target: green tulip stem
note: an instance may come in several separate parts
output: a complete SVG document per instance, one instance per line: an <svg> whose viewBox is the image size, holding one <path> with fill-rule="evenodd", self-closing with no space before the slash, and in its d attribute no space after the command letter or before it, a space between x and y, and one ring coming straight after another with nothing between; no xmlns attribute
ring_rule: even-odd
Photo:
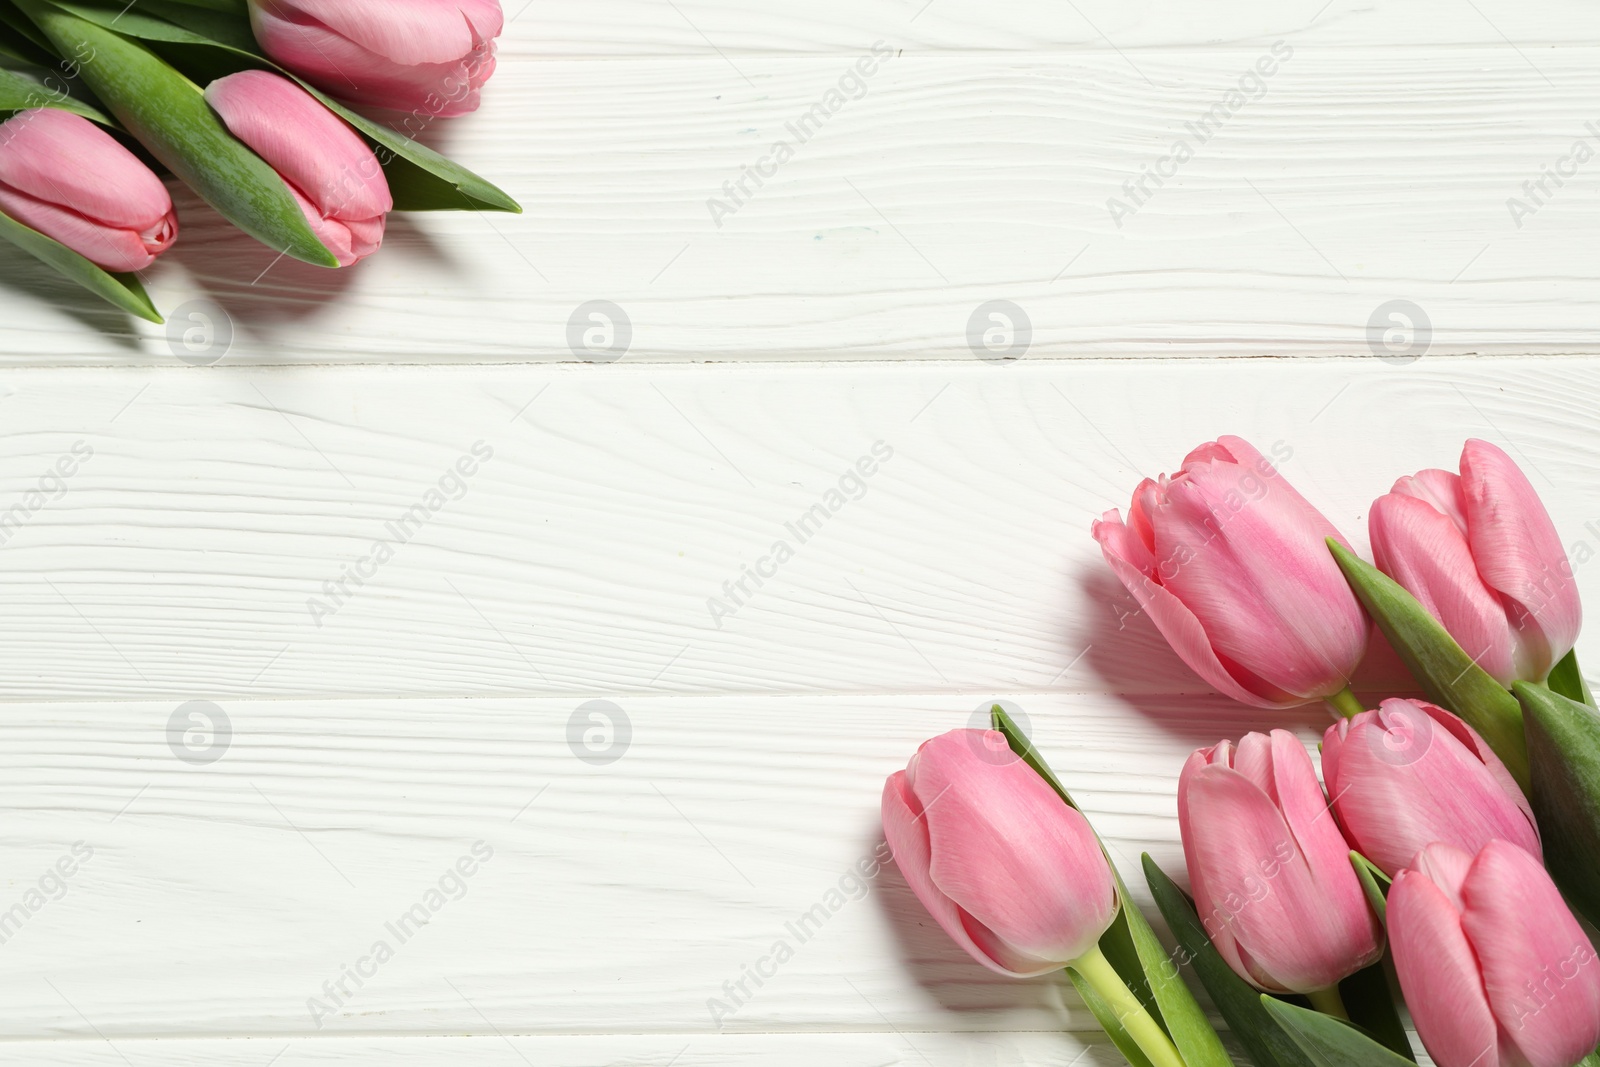
<svg viewBox="0 0 1600 1067"><path fill-rule="evenodd" d="M1187 1067L1168 1035L1149 1013L1136 995L1129 989L1096 944L1083 956L1069 965L1114 1011L1123 1028L1144 1053L1155 1067Z"/></svg>
<svg viewBox="0 0 1600 1067"><path fill-rule="evenodd" d="M1348 686L1338 692L1326 698L1328 704L1343 718L1353 718L1367 710L1363 703L1354 694Z"/></svg>
<svg viewBox="0 0 1600 1067"><path fill-rule="evenodd" d="M1337 1019L1349 1021L1349 1016L1336 985L1324 989L1310 992L1306 996L1316 1010Z"/></svg>

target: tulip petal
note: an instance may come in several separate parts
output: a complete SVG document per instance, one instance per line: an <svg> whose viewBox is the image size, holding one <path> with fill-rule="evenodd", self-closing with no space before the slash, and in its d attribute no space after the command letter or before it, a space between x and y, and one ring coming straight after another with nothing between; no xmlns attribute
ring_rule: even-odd
<svg viewBox="0 0 1600 1067"><path fill-rule="evenodd" d="M969 931L966 920L959 908L935 886L930 875L931 849L922 804L910 787L906 773L902 770L890 776L886 782L882 800L882 820L886 838L897 865L919 901L950 937L978 962L991 970L1009 977L1030 977L1059 969L1059 964L1024 959L1018 954L996 955L979 946Z"/></svg>
<svg viewBox="0 0 1600 1067"><path fill-rule="evenodd" d="M206 98L234 135L260 155L327 218L371 219L392 209L392 197L375 155L357 133L301 87L274 73L249 69L213 81L205 91Z"/></svg>
<svg viewBox="0 0 1600 1067"><path fill-rule="evenodd" d="M1418 1033L1433 1060L1442 1067L1510 1067L1501 1056L1498 1027L1479 974L1478 963L1451 899L1423 873L1403 870L1391 886L1387 900L1387 922L1395 967Z"/></svg>
<svg viewBox="0 0 1600 1067"><path fill-rule="evenodd" d="M1461 460L1463 490L1467 509L1470 546L1480 574L1488 585L1521 607L1529 618L1521 620L1525 635L1538 637L1527 651L1531 672L1520 677L1538 681L1572 648L1581 625L1581 607L1570 564L1547 510L1524 474L1502 449L1477 439L1467 441Z"/></svg>
<svg viewBox="0 0 1600 1067"><path fill-rule="evenodd" d="M43 108L19 113L0 126L0 183L39 201L64 207L91 222L114 228L141 231L152 228L172 212L172 202L164 183L139 159L91 121L61 109Z"/></svg>
<svg viewBox="0 0 1600 1067"><path fill-rule="evenodd" d="M1431 505L1433 509L1449 518L1464 538L1467 533L1466 505L1460 476L1454 473L1439 469L1425 469L1412 476L1403 477L1397 480L1391 490L1391 494L1417 499Z"/></svg>
<svg viewBox="0 0 1600 1067"><path fill-rule="evenodd" d="M1216 657L1249 678L1272 678L1275 687L1304 703L1343 689L1364 651L1369 623L1324 543L1338 532L1279 477L1264 478L1252 469L1215 463L1191 466L1172 484L1153 517L1159 558L1181 561L1161 582L1200 620Z"/></svg>
<svg viewBox="0 0 1600 1067"><path fill-rule="evenodd" d="M1139 553L1142 546L1115 517L1114 511L1093 526L1093 534L1100 544L1106 561L1182 660L1213 688L1244 703L1263 708L1289 708L1305 702L1299 698L1280 691L1243 671L1239 672L1243 679L1237 678L1216 654L1204 628L1195 614L1167 589L1152 578L1146 567L1155 568L1154 557L1147 552Z"/></svg>
<svg viewBox="0 0 1600 1067"><path fill-rule="evenodd" d="M1418 851L1432 842L1446 842L1473 854L1493 839L1506 839L1538 855L1541 848L1528 803L1497 758L1487 764L1477 747L1469 747L1454 730L1457 725L1487 750L1466 725L1435 706L1419 701L1390 699L1376 712L1366 712L1350 721L1344 740L1332 750L1333 774L1328 775L1330 746L1324 744L1323 763L1335 809L1352 845L1382 869L1392 874L1411 865Z"/></svg>
<svg viewBox="0 0 1600 1067"><path fill-rule="evenodd" d="M1376 565L1407 589L1485 671L1506 687L1517 678L1513 630L1500 597L1485 585L1467 538L1454 521L1427 502L1415 497L1389 494L1373 502L1368 524Z"/></svg>
<svg viewBox="0 0 1600 1067"><path fill-rule="evenodd" d="M1006 746L1005 738L996 732L961 730L939 736L921 746L911 783L924 808L932 853L930 878L943 894L1007 944L1033 958L1068 964L1092 948L1117 914L1116 893L1108 862L1087 820ZM977 756L976 745L988 741L992 748ZM1062 887L1062 892L1040 892L1042 886Z"/></svg>
<svg viewBox="0 0 1600 1067"><path fill-rule="evenodd" d="M155 255L137 232L103 224L61 207L0 186L0 210L13 219L53 239L105 270L122 272L142 270L154 261Z"/></svg>
<svg viewBox="0 0 1600 1067"><path fill-rule="evenodd" d="M444 63L460 60L482 41L498 36L503 26L498 3L456 3L437 0L384 0L380 3L355 3L350 0L255 0L262 10L283 21L299 25L319 23L370 51L401 65Z"/></svg>
<svg viewBox="0 0 1600 1067"><path fill-rule="evenodd" d="M1525 851L1506 842L1493 842L1478 853L1464 882L1461 926L1476 953L1491 1010L1509 1040L1532 1067L1569 1067L1600 1044L1600 967L1594 949L1542 866Z"/></svg>
<svg viewBox="0 0 1600 1067"><path fill-rule="evenodd" d="M1403 702L1420 710L1448 732L1465 749L1474 755L1494 782L1507 797L1524 815L1533 835L1532 846L1525 844L1514 835L1501 835L1504 839L1520 845L1537 858L1543 858L1536 821L1530 802L1500 758L1482 737L1464 720L1436 704L1421 700L1411 700Z"/></svg>
<svg viewBox="0 0 1600 1067"><path fill-rule="evenodd" d="M1217 765L1192 768L1192 758L1180 787L1180 816L1191 879L1209 933L1231 935L1244 977L1267 992L1306 992L1327 988L1377 956L1369 913L1353 928L1342 908L1327 907L1328 896L1296 842L1296 836L1269 797L1239 772ZM1353 883L1356 877L1347 862L1345 869ZM1219 952L1228 955L1219 939Z"/></svg>

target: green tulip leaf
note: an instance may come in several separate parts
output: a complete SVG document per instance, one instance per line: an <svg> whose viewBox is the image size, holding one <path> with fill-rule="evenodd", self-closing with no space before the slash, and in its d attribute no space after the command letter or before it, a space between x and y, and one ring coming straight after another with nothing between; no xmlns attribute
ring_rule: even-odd
<svg viewBox="0 0 1600 1067"><path fill-rule="evenodd" d="M1263 994L1260 998L1263 1008L1295 1043L1315 1067L1414 1067L1414 1061L1391 1050L1355 1026L1315 1011L1299 1007Z"/></svg>
<svg viewBox="0 0 1600 1067"><path fill-rule="evenodd" d="M53 50L48 40L31 21L11 0L0 0L0 48L21 63L43 69L57 70L60 58Z"/></svg>
<svg viewBox="0 0 1600 1067"><path fill-rule="evenodd" d="M218 42L151 14L154 6L149 0L138 0L124 8L76 2L72 0L48 0L53 6L108 30L145 40L184 44L212 45ZM194 14L204 17L213 13L198 8Z"/></svg>
<svg viewBox="0 0 1600 1067"><path fill-rule="evenodd" d="M246 69L269 69L291 78L358 131L371 144L385 172L396 210L490 210L521 213L521 205L492 183L415 140L411 134L376 122L343 105L284 68L261 55L247 21L176 0L142 0L138 19L121 13L118 5L103 6L66 0L46 0L56 6L118 33L210 53L205 62L186 66L174 48L168 55L191 75L207 79ZM418 132L436 120L434 116L412 114L404 122L416 125Z"/></svg>
<svg viewBox="0 0 1600 1067"><path fill-rule="evenodd" d="M1127 1030L1118 1011L1108 1003L1092 985L1069 968L1067 972L1072 984L1101 1027L1111 1039L1131 1067L1154 1067L1153 1063Z"/></svg>
<svg viewBox="0 0 1600 1067"><path fill-rule="evenodd" d="M1352 588L1423 689L1429 700L1459 715L1485 739L1526 792L1529 780L1528 760L1518 702L1478 665L1404 587L1330 537L1327 543Z"/></svg>
<svg viewBox="0 0 1600 1067"><path fill-rule="evenodd" d="M140 318L159 324L164 321L150 300L138 278L134 274L108 272L66 246L0 212L0 236L108 302Z"/></svg>
<svg viewBox="0 0 1600 1067"><path fill-rule="evenodd" d="M1413 1062L1415 1058L1407 1033L1398 1013L1395 996L1390 987L1385 963L1381 960L1339 982L1339 994L1352 1022L1375 1040L1393 1052Z"/></svg>
<svg viewBox="0 0 1600 1067"><path fill-rule="evenodd" d="M1256 1067L1315 1067L1314 1063L1276 1023L1264 1007L1261 993L1238 976L1216 950L1188 898L1147 853L1142 856L1144 873L1157 906L1178 941L1184 959L1192 966L1234 1035L1245 1048Z"/></svg>
<svg viewBox="0 0 1600 1067"><path fill-rule="evenodd" d="M248 19L249 15L248 0L170 0L183 6L203 8L228 13L239 17Z"/></svg>
<svg viewBox="0 0 1600 1067"><path fill-rule="evenodd" d="M1533 781L1529 797L1542 839L1546 868L1572 903L1592 922L1600 922L1600 711L1536 684L1517 682L1513 689L1523 709Z"/></svg>
<svg viewBox="0 0 1600 1067"><path fill-rule="evenodd" d="M1386 923L1386 894L1393 880L1359 852L1351 851L1350 858L1368 901L1381 922Z"/></svg>
<svg viewBox="0 0 1600 1067"><path fill-rule="evenodd" d="M16 71L0 68L0 120L5 114L40 108L54 108L74 113L105 126L114 126L113 120L102 111Z"/></svg>
<svg viewBox="0 0 1600 1067"><path fill-rule="evenodd" d="M1584 703L1592 707L1596 707L1595 699L1579 667L1574 648L1553 668L1547 679L1546 684L1551 690L1572 700Z"/></svg>
<svg viewBox="0 0 1600 1067"><path fill-rule="evenodd" d="M1140 910L1132 904L1128 889L1102 840L1101 845L1111 871L1121 906L1117 917L1100 942L1101 950L1126 984L1168 1034L1188 1067L1232 1067L1232 1062L1216 1032L1181 977L1180 970ZM1081 810L1026 736L998 703L990 710L993 727L1005 736L1012 750L1049 783L1069 806ZM1081 984L1074 975L1074 985Z"/></svg>
<svg viewBox="0 0 1600 1067"><path fill-rule="evenodd" d="M282 178L257 155L231 134L203 98L200 88L140 43L70 13L49 0L16 0L64 55L77 57L82 78L125 128L180 179L243 231L277 251L320 266L339 266L333 254L318 240Z"/></svg>

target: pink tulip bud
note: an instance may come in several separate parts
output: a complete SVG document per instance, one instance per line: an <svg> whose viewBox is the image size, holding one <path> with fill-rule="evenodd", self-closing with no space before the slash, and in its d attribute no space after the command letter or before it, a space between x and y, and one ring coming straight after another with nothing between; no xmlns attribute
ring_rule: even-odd
<svg viewBox="0 0 1600 1067"><path fill-rule="evenodd" d="M1115 509L1092 526L1107 562L1185 662L1217 690L1254 706L1287 708L1332 696L1345 688L1364 651L1368 629L1367 618L1326 546L1326 538L1339 536L1331 524L1288 484L1263 455L1238 437L1224 437L1190 452L1180 473L1142 482L1135 492L1125 526Z"/></svg>
<svg viewBox="0 0 1600 1067"><path fill-rule="evenodd" d="M424 118L457 116L477 109L481 88L495 70L495 38L502 32L503 18L499 0L249 0L256 39L271 58L333 96L359 104L411 112Z"/></svg>
<svg viewBox="0 0 1600 1067"><path fill-rule="evenodd" d="M145 269L176 240L178 225L169 194L159 178L146 165L102 129L83 117L53 107L19 112L0 126L0 210L16 221L48 236L108 271L125 272Z"/></svg>
<svg viewBox="0 0 1600 1067"><path fill-rule="evenodd" d="M1306 748L1290 733L1276 729L1269 735L1250 733L1235 747L1226 741L1192 754L1181 773L1178 791L1180 831L1197 910L1218 952L1240 976L1266 993L1309 993L1326 989L1380 958L1384 939L1349 859L1349 847L1331 816Z"/></svg>
<svg viewBox="0 0 1600 1067"><path fill-rule="evenodd" d="M1022 978L1059 969L1091 951L1117 914L1118 903L1109 864L1087 820L1011 750L1000 732L955 729L923 744L906 769L887 778L882 800L882 825L897 864L920 901L947 933L980 963L1001 974Z"/></svg>
<svg viewBox="0 0 1600 1067"><path fill-rule="evenodd" d="M205 89L205 98L231 132L271 165L285 181L316 235L345 267L376 251L382 242L386 215L393 205L387 182L375 155L359 135L301 87L279 75L259 70L247 70L215 80Z"/></svg>
<svg viewBox="0 0 1600 1067"><path fill-rule="evenodd" d="M1572 649L1581 624L1581 608L1572 570L1551 519L1527 478L1504 451L1482 440L1468 440L1461 456L1461 475L1430 469L1400 480L1371 506L1369 525L1376 565L1412 593L1484 670L1506 686L1517 680L1543 682L1552 667Z"/></svg>
<svg viewBox="0 0 1600 1067"><path fill-rule="evenodd" d="M1395 880L1388 894L1387 918L1396 971L1419 1036L1438 1067L1572 1067L1600 1043L1600 970L1594 949L1539 861L1521 848L1504 841L1492 841L1474 855L1446 843L1430 844Z"/></svg>
<svg viewBox="0 0 1600 1067"><path fill-rule="evenodd" d="M1445 842L1475 853L1494 838L1509 841L1542 858L1540 839L1530 805L1501 761L1470 726L1443 708L1421 701L1388 698L1379 708L1329 726L1322 748L1323 775L1334 811L1352 846L1392 876L1429 843Z"/></svg>

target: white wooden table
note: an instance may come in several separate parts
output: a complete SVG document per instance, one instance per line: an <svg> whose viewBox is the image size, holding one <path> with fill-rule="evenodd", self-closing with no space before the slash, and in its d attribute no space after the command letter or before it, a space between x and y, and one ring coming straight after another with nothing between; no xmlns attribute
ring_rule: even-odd
<svg viewBox="0 0 1600 1067"><path fill-rule="evenodd" d="M1179 869L1173 787L1187 750L1253 728L1287 724L1314 738L1322 713L1258 714L1203 691L1104 570L1087 524L1200 441L1228 431L1291 450L1284 472L1360 544L1368 502L1401 473L1451 464L1469 434L1503 442L1526 466L1580 560L1600 552L1600 220L1595 201L1600 125L1600 12L1578 0L1248 4L820 0L511 2L502 65L481 112L437 132L438 143L521 198L527 214L400 217L381 255L339 276L279 262L186 200L184 241L146 280L179 330L140 327L0 260L0 513L19 517L0 529L0 695L0 1065L117 1065L995 1065L1120 1063L1061 981L1001 982L969 961L925 917L892 865L866 884L849 875L877 847L880 782L926 737L1012 701L1134 877L1141 850ZM982 342L992 300L1021 308L1029 328L989 340L1026 358L997 361ZM782 939L795 953L736 1006L727 990ZM842 84L845 90L779 167L771 147ZM583 337L590 301L619 307L629 326ZM838 505L803 544L788 527L837 489ZM771 172L732 205L722 187L759 164ZM820 903L827 921L801 944L788 926ZM1600 605L1600 568L1578 564L1584 593ZM1146 167L1173 175L1129 194ZM881 40L871 76L847 76Z"/></svg>

